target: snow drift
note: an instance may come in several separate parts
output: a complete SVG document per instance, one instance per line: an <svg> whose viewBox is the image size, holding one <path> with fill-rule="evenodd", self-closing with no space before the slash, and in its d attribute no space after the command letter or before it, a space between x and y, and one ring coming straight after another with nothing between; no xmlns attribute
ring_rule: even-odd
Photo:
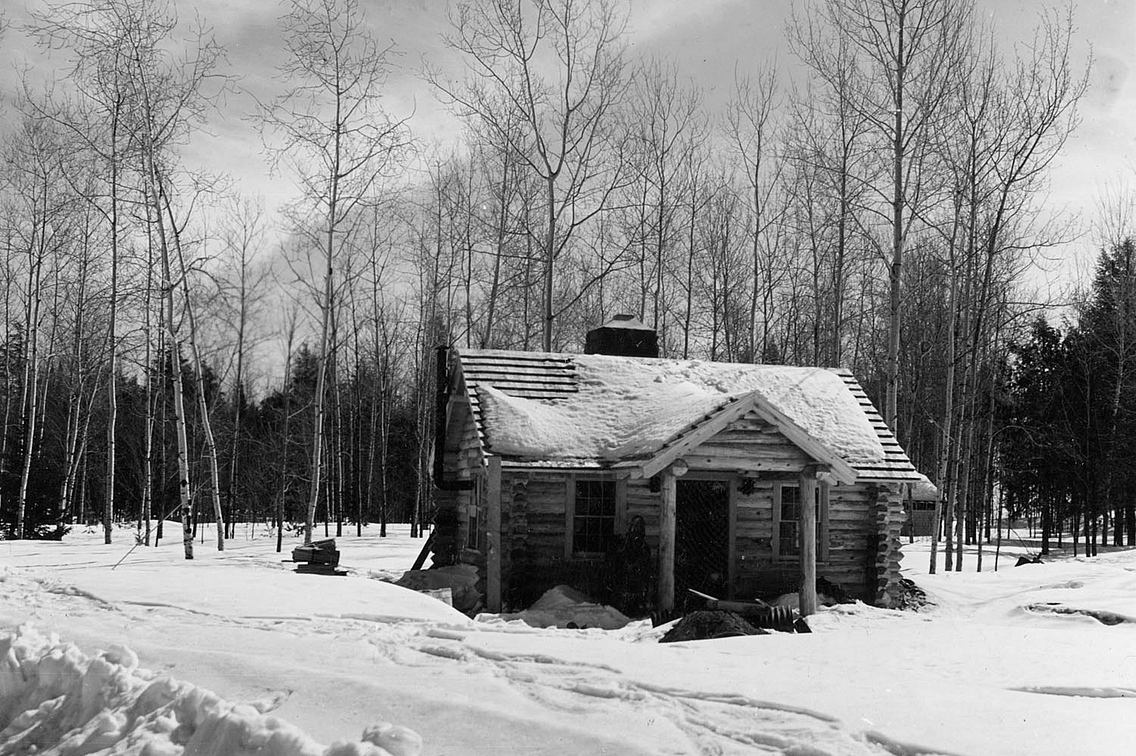
<svg viewBox="0 0 1136 756"><path fill-rule="evenodd" d="M412 729L384 723L367 729L359 742L337 742L325 748L294 726L265 712L271 704L252 705L231 703L205 689L139 668L137 656L129 649L116 644L92 659L54 635L43 635L28 624L0 640L0 753L81 754L105 754L151 756L243 756L418 756L423 741Z"/></svg>

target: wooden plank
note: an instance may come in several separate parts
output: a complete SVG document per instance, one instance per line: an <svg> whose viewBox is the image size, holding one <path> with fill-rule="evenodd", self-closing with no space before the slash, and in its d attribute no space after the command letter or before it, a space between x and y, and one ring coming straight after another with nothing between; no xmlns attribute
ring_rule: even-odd
<svg viewBox="0 0 1136 756"><path fill-rule="evenodd" d="M558 380L575 378L576 374L574 366L567 369L559 366L537 365L519 362L511 363L500 362L488 363L472 363L466 362L464 366L464 374L468 379L470 375L483 376L517 375L532 376L540 376Z"/></svg>
<svg viewBox="0 0 1136 756"><path fill-rule="evenodd" d="M501 375L497 376L477 374L470 376L467 382L469 390L475 389L486 386L501 387L507 385L511 385L535 387L545 386L551 388L573 393L578 392L578 385L575 380L565 377L546 378L538 376L509 375Z"/></svg>
<svg viewBox="0 0 1136 756"><path fill-rule="evenodd" d="M501 461L499 456L491 456L488 461L487 490L487 505L488 509L487 524L486 598L488 611L498 614L501 610L501 496L502 492L501 481Z"/></svg>
<svg viewBox="0 0 1136 756"><path fill-rule="evenodd" d="M726 471L743 473L774 472L798 472L801 467L800 461L785 461L772 460L766 461L758 459L745 460L737 459L725 459L714 457L699 456L695 457L688 456L683 458L689 463L691 471Z"/></svg>
<svg viewBox="0 0 1136 756"><path fill-rule="evenodd" d="M500 350L458 350L463 363L476 364L514 363L527 364L540 364L576 368L571 356L557 356L546 353Z"/></svg>
<svg viewBox="0 0 1136 756"><path fill-rule="evenodd" d="M808 456L794 446L788 444L772 446L756 449L753 445L741 446L730 446L718 444L702 444L691 451L689 455L714 457L725 460L759 461L768 460L795 461L800 466L812 460Z"/></svg>
<svg viewBox="0 0 1136 756"><path fill-rule="evenodd" d="M748 414L733 421L728 427L728 431L760 434L776 430L773 425L749 412Z"/></svg>
<svg viewBox="0 0 1136 756"><path fill-rule="evenodd" d="M508 396L535 399L564 399L575 395L577 389L571 388L562 388L545 384L516 384L503 382L494 384L479 384L474 387L481 391L488 385Z"/></svg>
<svg viewBox="0 0 1136 756"><path fill-rule="evenodd" d="M728 534L727 547L728 553L727 570L728 574L727 587L727 598L736 598L735 592L737 573L737 533L738 529L737 486L737 479L732 479L727 482L728 488Z"/></svg>
<svg viewBox="0 0 1136 756"><path fill-rule="evenodd" d="M738 507L740 521L749 522L767 522L772 521L773 515L772 498L761 503L751 503Z"/></svg>
<svg viewBox="0 0 1136 756"><path fill-rule="evenodd" d="M771 554L775 557L780 557L780 525L782 513L781 510L783 482L775 482L773 496L771 504Z"/></svg>
<svg viewBox="0 0 1136 756"><path fill-rule="evenodd" d="M829 488L828 484L820 483L818 490L819 503L817 527L817 551L816 556L817 560L823 562L829 559L831 533L830 532L830 511Z"/></svg>
<svg viewBox="0 0 1136 756"><path fill-rule="evenodd" d="M528 399L560 399L570 395L570 392L561 391L549 389L504 387L497 386L497 388L510 396ZM480 410L480 399L478 399L478 407Z"/></svg>
<svg viewBox="0 0 1136 756"><path fill-rule="evenodd" d="M578 391L578 387L575 381L564 379L546 379L538 377L510 376L472 376L468 382L473 389L485 386L491 386L503 390L507 387L514 386L520 388L544 388L562 391L566 393L574 393Z"/></svg>
<svg viewBox="0 0 1136 756"><path fill-rule="evenodd" d="M737 444L766 446L771 445L786 444L789 442L784 437L776 433L760 432L732 429L728 429L716 435L710 442L717 444Z"/></svg>
<svg viewBox="0 0 1136 756"><path fill-rule="evenodd" d="M664 613L672 611L674 607L674 587L675 541L676 513L676 480L674 475L669 469L661 473L661 498L659 538L658 601L658 609Z"/></svg>
<svg viewBox="0 0 1136 756"><path fill-rule="evenodd" d="M570 475L567 479L566 485L567 489L564 499L564 505L563 512L564 518L562 522L564 535L564 559L571 559L573 554L573 535L574 533L573 524L575 513L575 507L576 479L574 475Z"/></svg>

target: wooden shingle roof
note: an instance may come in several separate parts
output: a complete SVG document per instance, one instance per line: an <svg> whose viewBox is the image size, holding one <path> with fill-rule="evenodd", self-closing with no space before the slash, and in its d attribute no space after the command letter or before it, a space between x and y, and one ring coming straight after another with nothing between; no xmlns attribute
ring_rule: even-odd
<svg viewBox="0 0 1136 756"><path fill-rule="evenodd" d="M920 476L896 438L862 387L851 372L846 369L840 368L831 371L841 377L845 385L853 395L876 433L885 452L885 458L875 463L863 463L855 465L859 474L862 479L888 481L892 480L905 481L919 480Z"/></svg>
<svg viewBox="0 0 1136 756"><path fill-rule="evenodd" d="M571 356L545 353L487 350L463 350L457 353L460 376L474 419L480 440L485 446L485 433L479 389L489 386L517 397L540 400L555 399L578 392L576 370Z"/></svg>
<svg viewBox="0 0 1136 756"><path fill-rule="evenodd" d="M844 457L859 480L874 482L906 482L918 479L916 470L853 375L847 370L820 371L816 369L574 354L462 349L454 351L455 388L467 397L483 450L500 455L509 463L537 466L586 467L626 466L631 460L645 460L691 436L750 392L779 416L779 421L794 424L788 435L819 444ZM762 392L765 375L784 381L784 375L796 376L795 371L815 383L817 374L832 373L849 393L841 406L863 415L853 420L871 428L879 447L871 454L847 454L847 439L824 437L833 423L801 416L809 411L808 401L798 401L788 419ZM511 417L527 421L526 411L541 418L536 435L546 428L549 436L570 435L574 443L553 439L548 449L510 448L499 440L510 431L499 426ZM610 415L623 413L622 425L617 425ZM585 442L596 438L596 449Z"/></svg>

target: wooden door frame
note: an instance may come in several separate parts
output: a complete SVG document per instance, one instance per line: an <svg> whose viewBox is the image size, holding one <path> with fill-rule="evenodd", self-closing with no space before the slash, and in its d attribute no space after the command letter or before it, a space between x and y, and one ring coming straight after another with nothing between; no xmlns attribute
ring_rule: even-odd
<svg viewBox="0 0 1136 756"><path fill-rule="evenodd" d="M736 474L710 470L702 471L692 469L676 481L676 517L679 504L677 495L678 483L685 481L716 481L725 482L727 486L727 548L726 553L727 565L727 595L721 598L731 599L735 598L738 567L736 563L737 495L737 489L741 478Z"/></svg>

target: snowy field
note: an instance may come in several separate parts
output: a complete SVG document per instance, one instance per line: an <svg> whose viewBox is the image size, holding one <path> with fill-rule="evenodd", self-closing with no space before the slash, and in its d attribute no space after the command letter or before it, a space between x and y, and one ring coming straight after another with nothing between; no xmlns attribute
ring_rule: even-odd
<svg viewBox="0 0 1136 756"><path fill-rule="evenodd" d="M906 546L908 575L925 589L933 606L907 614L849 604L812 618L813 634L776 634L659 645L660 630L638 622L616 631L540 629L491 617L472 621L437 600L381 581L409 569L423 542L396 525L390 538L345 536L337 541L348 577L296 575L265 532L239 534L222 554L199 542L195 561L183 561L178 541L131 550L132 532L123 529L107 547L100 532L77 532L63 542L0 542L0 754L261 754L267 756L334 754L483 756L505 754L837 754L1110 755L1132 753L1136 739L1136 551L1013 567L1024 547L1004 548L997 573L989 550L981 573L927 575L927 542Z"/></svg>

